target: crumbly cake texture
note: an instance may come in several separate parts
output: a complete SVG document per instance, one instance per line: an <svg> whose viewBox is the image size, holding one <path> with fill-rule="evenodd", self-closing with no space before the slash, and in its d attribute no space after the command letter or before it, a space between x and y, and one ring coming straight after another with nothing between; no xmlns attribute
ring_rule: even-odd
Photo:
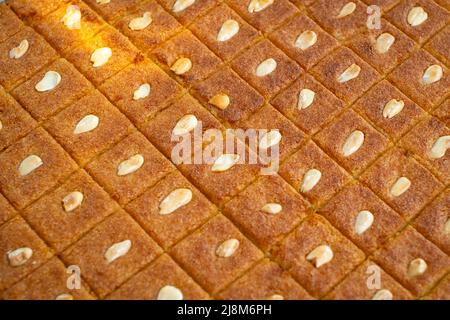
<svg viewBox="0 0 450 320"><path fill-rule="evenodd" d="M0 299L450 299L450 8L449 0L109 0L8 0L0 5ZM236 165L223 172L212 172L210 164L180 164L171 162L172 131L186 115L194 116L207 129L225 130L229 128L279 129L280 167L276 175L260 176L260 164ZM369 5L378 5L382 13L380 30L367 28ZM80 267L79 289L68 286L68 266ZM243 140L235 148L247 144L247 155L257 150ZM203 141L195 150L206 150L211 141ZM228 104L216 98L227 95Z"/></svg>

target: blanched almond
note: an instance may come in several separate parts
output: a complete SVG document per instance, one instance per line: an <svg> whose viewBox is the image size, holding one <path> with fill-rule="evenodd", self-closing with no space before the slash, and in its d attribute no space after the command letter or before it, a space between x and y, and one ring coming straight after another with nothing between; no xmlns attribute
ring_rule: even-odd
<svg viewBox="0 0 450 320"><path fill-rule="evenodd" d="M76 126L73 132L75 135L80 134L88 132L93 130L98 127L99 122L99 118L97 116L90 114L92 115L87 115L80 120Z"/></svg>
<svg viewBox="0 0 450 320"><path fill-rule="evenodd" d="M134 31L139 31L143 30L149 26L152 22L151 12L144 12L143 16L134 18L130 21L128 26L129 28L130 29Z"/></svg>
<svg viewBox="0 0 450 320"><path fill-rule="evenodd" d="M344 144L342 148L342 153L344 157L347 157L353 154L360 149L364 142L364 134L363 132L359 130L355 130L349 135Z"/></svg>
<svg viewBox="0 0 450 320"><path fill-rule="evenodd" d="M221 93L219 93L212 97L209 101L209 103L213 105L222 110L226 109L228 107L230 103L230 99L228 95Z"/></svg>
<svg viewBox="0 0 450 320"><path fill-rule="evenodd" d="M133 100L137 101L138 100L143 99L149 96L151 89L151 88L150 84L146 83L141 85L140 84L139 88L134 91L133 96Z"/></svg>
<svg viewBox="0 0 450 320"><path fill-rule="evenodd" d="M61 294L57 296L56 296L55 300L74 300L74 297L72 295L64 293L65 294Z"/></svg>
<svg viewBox="0 0 450 320"><path fill-rule="evenodd" d="M66 12L63 18L62 17L62 21L66 27L70 30L74 30L82 28L81 27L81 13L80 8L76 5L69 5L66 10Z"/></svg>
<svg viewBox="0 0 450 320"><path fill-rule="evenodd" d="M272 58L268 58L259 64L256 69L256 76L261 77L267 76L268 75L274 71L277 67L277 62Z"/></svg>
<svg viewBox="0 0 450 320"><path fill-rule="evenodd" d="M381 54L387 53L395 41L395 37L389 33L383 33L377 38L375 47L377 52Z"/></svg>
<svg viewBox="0 0 450 320"><path fill-rule="evenodd" d="M303 193L311 191L317 184L320 180L322 175L320 171L316 169L310 169L305 173L300 190Z"/></svg>
<svg viewBox="0 0 450 320"><path fill-rule="evenodd" d="M140 154L136 154L128 159L121 162L118 167L117 174L119 176L124 176L133 173L139 169L141 168L144 163L144 157Z"/></svg>
<svg viewBox="0 0 450 320"><path fill-rule="evenodd" d="M314 261L315 267L318 268L328 263L332 260L334 255L332 249L327 245L322 245L317 247L309 253L305 258L309 261Z"/></svg>
<svg viewBox="0 0 450 320"><path fill-rule="evenodd" d="M111 0L97 0L95 1L99 4L109 4Z"/></svg>
<svg viewBox="0 0 450 320"><path fill-rule="evenodd" d="M408 178L404 177L400 177L392 186L390 190L390 194L394 197L397 197L401 195L408 190L411 185L411 182Z"/></svg>
<svg viewBox="0 0 450 320"><path fill-rule="evenodd" d="M217 41L222 42L228 41L229 40L235 36L239 31L240 27L238 22L234 20L230 19L226 21L225 21L221 27L221 28L218 33L217 37Z"/></svg>
<svg viewBox="0 0 450 320"><path fill-rule="evenodd" d="M251 0L249 4L248 9L249 13L256 13L261 11L268 7L270 5L274 3L274 0Z"/></svg>
<svg viewBox="0 0 450 320"><path fill-rule="evenodd" d="M338 82L340 83L344 83L356 78L359 76L361 69L358 65L354 64L353 64L345 70L337 79Z"/></svg>
<svg viewBox="0 0 450 320"><path fill-rule="evenodd" d="M23 247L8 252L7 255L9 263L12 267L17 267L22 265L26 263L31 258L33 254L33 250L31 248L27 247Z"/></svg>
<svg viewBox="0 0 450 320"><path fill-rule="evenodd" d="M25 176L29 174L44 164L42 160L39 156L35 155L31 155L27 157L20 163L19 168L19 172L20 176Z"/></svg>
<svg viewBox="0 0 450 320"><path fill-rule="evenodd" d="M372 300L391 300L393 299L393 295L391 291L386 289L381 289L376 292L372 298Z"/></svg>
<svg viewBox="0 0 450 320"><path fill-rule="evenodd" d="M189 203L192 199L192 190L185 188L180 188L174 190L167 196L162 200L159 206L159 215L167 215L172 213L181 207Z"/></svg>
<svg viewBox="0 0 450 320"><path fill-rule="evenodd" d="M419 26L420 25L428 19L428 13L421 7L413 7L409 12L407 18L408 23L413 27Z"/></svg>
<svg viewBox="0 0 450 320"><path fill-rule="evenodd" d="M188 133L195 129L196 126L197 128L198 122L198 121L195 115L190 114L184 116L179 120L175 126L172 131L172 135L177 136L183 135Z"/></svg>
<svg viewBox="0 0 450 320"><path fill-rule="evenodd" d="M383 117L389 119L393 118L395 116L401 112L403 110L404 106L405 105L403 100L400 100L392 99L384 106L383 113Z"/></svg>
<svg viewBox="0 0 450 320"><path fill-rule="evenodd" d="M74 210L80 206L82 202L84 197L82 193L78 191L74 191L66 195L62 200L64 209L66 212L70 212Z"/></svg>
<svg viewBox="0 0 450 320"><path fill-rule="evenodd" d="M223 154L217 158L211 168L212 172L222 172L227 170L234 166L239 160L240 159L239 155L235 154Z"/></svg>
<svg viewBox="0 0 450 320"><path fill-rule="evenodd" d="M278 294L275 294L271 296L267 299L270 300L284 300L284 297L283 296Z"/></svg>
<svg viewBox="0 0 450 320"><path fill-rule="evenodd" d="M49 71L47 72L46 72L42 80L36 84L35 89L39 92L43 92L50 91L57 87L61 81L61 77L59 73L54 71Z"/></svg>
<svg viewBox="0 0 450 320"><path fill-rule="evenodd" d="M374 216L373 215L370 211L364 210L359 212L355 220L355 224L354 226L356 234L360 235L367 231L372 225L374 220Z"/></svg>
<svg viewBox="0 0 450 320"><path fill-rule="evenodd" d="M424 274L428 267L426 262L421 258L417 258L413 260L412 260L409 265L408 268L408 275L411 277L415 277Z"/></svg>
<svg viewBox="0 0 450 320"><path fill-rule="evenodd" d="M19 59L23 56L25 55L29 48L29 44L28 40L24 39L25 40L22 40L18 46L11 49L9 53L9 58L14 59Z"/></svg>
<svg viewBox="0 0 450 320"><path fill-rule="evenodd" d="M105 259L106 259L108 263L110 263L123 256L127 254L130 249L132 244L130 240L124 240L124 241L117 243L113 244L110 248L109 247L105 254Z"/></svg>
<svg viewBox="0 0 450 320"><path fill-rule="evenodd" d="M315 92L309 89L302 89L299 93L298 106L297 104L298 109L302 110L307 108L311 106L314 101L315 96Z"/></svg>
<svg viewBox="0 0 450 320"><path fill-rule="evenodd" d="M295 47L300 49L304 51L313 46L317 41L317 35L314 31L308 30L300 34L297 38L295 42Z"/></svg>
<svg viewBox="0 0 450 320"><path fill-rule="evenodd" d="M438 159L444 157L446 152L450 146L450 135L445 135L447 136L442 136L437 139L434 143L429 153L429 157L432 159Z"/></svg>
<svg viewBox="0 0 450 320"><path fill-rule="evenodd" d="M228 239L218 246L216 250L216 255L220 257L226 258L230 257L236 252L238 248L240 243L239 240L235 239Z"/></svg>

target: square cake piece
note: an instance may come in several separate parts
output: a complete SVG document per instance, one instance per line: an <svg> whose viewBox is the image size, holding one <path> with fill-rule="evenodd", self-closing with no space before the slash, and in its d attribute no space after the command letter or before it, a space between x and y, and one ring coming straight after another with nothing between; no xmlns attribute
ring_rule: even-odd
<svg viewBox="0 0 450 320"><path fill-rule="evenodd" d="M279 174L316 207L320 205L331 197L347 183L351 180L350 175L317 146L314 142L308 141L304 146L285 161L281 166Z"/></svg>
<svg viewBox="0 0 450 320"><path fill-rule="evenodd" d="M209 295L181 268L171 259L169 255L163 254L142 271L136 274L132 277L118 289L106 298L113 300L162 300L167 299L200 300L205 300L209 299Z"/></svg>
<svg viewBox="0 0 450 320"><path fill-rule="evenodd" d="M392 275L404 286L416 295L420 296L431 289L436 283L441 278L449 271L450 262L450 258L433 244L425 238L412 227L407 227L401 234L377 252L375 253L374 260L385 270Z"/></svg>
<svg viewBox="0 0 450 320"><path fill-rule="evenodd" d="M346 275L359 264L363 261L365 257L364 253L360 250L349 240L332 227L329 222L321 216L317 215L310 215L297 227L295 231L288 236L274 253L277 261L279 261L282 268L288 270L299 283L315 297L320 297L324 295Z"/></svg>
<svg viewBox="0 0 450 320"><path fill-rule="evenodd" d="M91 81L97 86L127 66L132 63L138 63L144 59L142 54L132 45L130 41L119 32L109 26L95 36L74 49L67 54L67 59L71 62Z"/></svg>
<svg viewBox="0 0 450 320"><path fill-rule="evenodd" d="M330 2L329 0L316 0L310 7L312 15L322 26L336 38L340 40L345 40L367 29L366 20L367 22L367 6L359 0L350 2L346 0L335 0Z"/></svg>
<svg viewBox="0 0 450 320"><path fill-rule="evenodd" d="M231 200L224 205L223 213L228 217L263 250L268 251L271 247L275 245L291 231L309 212L309 204L298 194L279 176L274 175L261 177L254 183L248 187Z"/></svg>
<svg viewBox="0 0 450 320"><path fill-rule="evenodd" d="M413 224L416 229L423 234L426 238L431 240L445 252L450 255L450 214L449 210L450 206L450 188L443 192L443 193L424 209L414 221Z"/></svg>
<svg viewBox="0 0 450 320"><path fill-rule="evenodd" d="M219 294L219 299L230 300L308 300L313 298L297 283L293 280L289 273L283 270L275 263L266 259L254 267L243 276L230 285L228 288Z"/></svg>
<svg viewBox="0 0 450 320"><path fill-rule="evenodd" d="M45 120L53 114L85 95L88 91L92 90L92 86L87 79L82 76L70 63L63 59L58 59L53 63L37 73L30 79L13 90L12 94L18 101L23 106L38 120Z"/></svg>
<svg viewBox="0 0 450 320"><path fill-rule="evenodd" d="M163 177L174 169L173 165L140 133L136 132L128 136L106 152L102 154L86 166L88 171L106 190L113 198L123 205L135 198L146 189L154 184Z"/></svg>
<svg viewBox="0 0 450 320"><path fill-rule="evenodd" d="M50 245L54 248L56 252L60 252L79 239L82 235L93 227L107 216L117 209L117 205L101 187L97 185L85 171L81 170L74 174L62 185L55 190L47 194L35 202L23 211L23 216L38 234Z"/></svg>
<svg viewBox="0 0 450 320"><path fill-rule="evenodd" d="M287 19L300 11L288 0L266 1L258 1L263 4L254 4L255 1L229 0L225 1L245 19L256 28L267 33L280 25Z"/></svg>
<svg viewBox="0 0 450 320"><path fill-rule="evenodd" d="M264 96L268 98L274 95L280 90L302 74L302 69L292 60L276 47L269 40L264 40L239 54L230 64L236 71L239 74L253 86Z"/></svg>
<svg viewBox="0 0 450 320"><path fill-rule="evenodd" d="M394 148L385 154L380 158L361 176L361 180L365 183L379 196L398 212L408 221L412 218L434 197L443 189L443 185L424 167L411 157L408 151L398 148Z"/></svg>
<svg viewBox="0 0 450 320"><path fill-rule="evenodd" d="M152 54L160 63L167 67L169 73L176 76L181 81L188 86L195 82L204 79L216 69L223 62L215 55L189 31L186 30L172 38L155 49Z"/></svg>
<svg viewBox="0 0 450 320"><path fill-rule="evenodd" d="M349 49L341 47L326 57L310 70L313 76L326 86L332 92L341 99L350 104L358 98L380 79L380 75L368 64Z"/></svg>
<svg viewBox="0 0 450 320"><path fill-rule="evenodd" d="M338 42L311 19L304 14L300 14L276 30L269 34L269 38L278 46L282 49L291 57L297 61L301 66L307 70L332 51L338 44Z"/></svg>
<svg viewBox="0 0 450 320"><path fill-rule="evenodd" d="M23 26L22 22L14 13L9 7L4 4L0 4L0 29L2 32L0 35L0 42L2 42L10 37L19 31Z"/></svg>
<svg viewBox="0 0 450 320"><path fill-rule="evenodd" d="M181 87L155 64L149 60L146 59L141 62L129 66L105 82L99 89L135 123L141 123L166 106L166 102L173 99L179 95L181 91Z"/></svg>
<svg viewBox="0 0 450 320"><path fill-rule="evenodd" d="M79 288L67 289L68 277L69 277L68 270L58 258L53 258L41 267L11 287L3 293L3 299L10 300L90 300L94 298L82 284Z"/></svg>
<svg viewBox="0 0 450 320"><path fill-rule="evenodd" d="M42 19L38 20L34 25L37 31L43 35L52 46L60 52L66 52L72 49L79 44L86 42L101 30L106 27L106 23L102 20L98 14L81 1L77 0L70 0L67 4L63 5L53 12ZM79 22L75 17L80 14Z"/></svg>
<svg viewBox="0 0 450 320"><path fill-rule="evenodd" d="M396 66L407 58L410 53L417 47L416 43L387 21L383 19L381 19L381 29L369 29L351 39L348 45L352 49L366 61L372 65L376 70L382 74L387 74Z"/></svg>
<svg viewBox="0 0 450 320"><path fill-rule="evenodd" d="M345 187L322 208L320 209L319 213L327 218L340 231L368 254L380 247L396 232L406 223L399 215L381 200L368 188L358 183L349 185Z"/></svg>
<svg viewBox="0 0 450 320"><path fill-rule="evenodd" d="M0 261L0 290L4 290L20 280L37 268L50 258L53 254L44 243L21 217L15 217L0 227L0 251L2 258Z"/></svg>
<svg viewBox="0 0 450 320"><path fill-rule="evenodd" d="M29 114L21 107L19 103L10 96L4 89L0 87L0 150L1 150L15 142L22 137L29 133L37 124Z"/></svg>
<svg viewBox="0 0 450 320"><path fill-rule="evenodd" d="M24 207L41 196L48 190L56 185L60 182L76 169L76 164L62 148L50 136L46 131L41 128L37 128L31 132L26 136L11 146L0 154L0 186L1 190L13 205L20 209Z"/></svg>
<svg viewBox="0 0 450 320"><path fill-rule="evenodd" d="M191 31L195 34L216 54L224 60L229 60L255 40L258 36L258 32L228 6L222 3L190 26Z"/></svg>
<svg viewBox="0 0 450 320"><path fill-rule="evenodd" d="M57 58L57 53L43 38L30 28L26 27L7 40L0 44L0 84L8 91L32 76L40 69Z"/></svg>
<svg viewBox="0 0 450 320"><path fill-rule="evenodd" d="M297 126L309 134L314 134L341 111L344 106L344 102L335 96L327 89L309 74L302 76L286 89L271 100L271 104L275 107Z"/></svg>
<svg viewBox="0 0 450 320"><path fill-rule="evenodd" d="M193 86L192 91L212 113L231 125L242 119L246 118L257 109L263 105L264 99L259 93L242 79L230 68L226 67L218 70L207 79ZM217 98L224 97L225 101Z"/></svg>
<svg viewBox="0 0 450 320"><path fill-rule="evenodd" d="M217 208L185 178L177 171L167 176L135 200L128 204L126 208L130 213L150 235L160 243L162 247L166 249L172 246L193 231L213 215L217 213Z"/></svg>
<svg viewBox="0 0 450 320"><path fill-rule="evenodd" d="M227 219L223 215L218 215L212 219L192 234L187 237L179 243L171 250L171 254L180 264L200 285L213 294L222 289L247 270L257 261L263 258L263 253L256 247Z"/></svg>
<svg viewBox="0 0 450 320"><path fill-rule="evenodd" d="M182 30L182 26L178 23L176 19L168 13L159 5L157 1L153 0L141 6L140 5L138 10L122 18L114 25L138 47L145 52L151 51L153 49L158 45L166 41L171 37Z"/></svg>
<svg viewBox="0 0 450 320"><path fill-rule="evenodd" d="M443 123L434 117L429 117L412 129L401 141L401 143L404 147L420 157L420 158L426 165L432 171L447 185L450 181L450 152L445 152L447 151L450 138L450 129Z"/></svg>
<svg viewBox="0 0 450 320"><path fill-rule="evenodd" d="M326 299L337 300L406 300L413 299L413 295L382 269L378 265L373 262L368 260L353 271L325 297Z"/></svg>
<svg viewBox="0 0 450 320"><path fill-rule="evenodd" d="M131 132L133 127L129 120L102 95L97 91L93 91L65 109L47 121L44 126L55 138L79 163L83 165L98 154L111 146Z"/></svg>
<svg viewBox="0 0 450 320"><path fill-rule="evenodd" d="M425 113L422 109L388 81L383 80L368 91L353 105L354 109L367 117L378 128L382 131L394 141L398 140L401 137L416 124Z"/></svg>
<svg viewBox="0 0 450 320"><path fill-rule="evenodd" d="M68 264L78 265L82 271L83 276L91 288L102 298L118 287L126 280L139 270L156 258L162 251L157 245L140 227L129 215L122 211L118 212L110 216L87 233L77 242L62 253L62 260Z"/></svg>
<svg viewBox="0 0 450 320"><path fill-rule="evenodd" d="M412 55L410 58L396 68L388 77L400 90L409 96L423 108L428 111L440 103L445 96L450 92L450 78L448 68L430 54L424 50L420 50Z"/></svg>
<svg viewBox="0 0 450 320"><path fill-rule="evenodd" d="M450 21L450 13L448 12L433 1L427 0L402 0L398 5L386 14L386 18L400 29L411 37L420 44L425 42L434 34Z"/></svg>
<svg viewBox="0 0 450 320"><path fill-rule="evenodd" d="M390 144L388 139L382 134L372 127L369 123L351 109L346 111L334 120L315 136L314 140L327 152L333 156L345 168L354 174L358 174L364 169L384 151Z"/></svg>
<svg viewBox="0 0 450 320"><path fill-rule="evenodd" d="M199 148L203 145L210 143L201 139L207 130L214 129L224 131L222 124L201 105L194 99L190 95L186 95L175 101L166 109L157 114L154 118L142 125L142 131L148 138L165 156L173 161L172 152L176 152L177 148L180 143L184 143L185 139L190 140L190 150L183 150L188 157L195 148ZM188 127L180 130L179 128L183 128L185 120L192 118L196 127ZM187 132L192 135L189 138L184 136ZM195 135L198 133L200 136Z"/></svg>

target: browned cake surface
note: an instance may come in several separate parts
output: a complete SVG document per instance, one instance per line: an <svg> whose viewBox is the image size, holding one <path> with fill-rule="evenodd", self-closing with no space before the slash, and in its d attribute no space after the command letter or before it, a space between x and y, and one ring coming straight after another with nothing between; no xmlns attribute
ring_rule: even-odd
<svg viewBox="0 0 450 320"><path fill-rule="evenodd" d="M0 299L450 299L450 23L450 1L446 0L197 0L8 0L0 5ZM207 129L279 129L280 170L272 176L260 176L261 164L238 164L222 172L214 172L209 164L180 164L172 162L172 129L187 115L194 116ZM381 28L371 30L367 25L369 5L380 6ZM68 287L68 266L76 266L81 273L79 288ZM224 41L218 41L219 32L229 19L239 27ZM258 70L272 59L276 64L271 72L261 76ZM96 67L94 56L99 49L110 56ZM225 107L213 102L217 94L227 95L230 101ZM47 76L58 82L45 90L37 89ZM181 72L178 64L181 58L189 59L191 67ZM73 26L68 16L74 9L82 16ZM206 140L194 150L207 150L212 141ZM145 83L151 89L143 96L137 97ZM138 31L130 26L138 22L146 22ZM258 151L246 143L248 155ZM130 164L137 166L131 171L122 172ZM240 140L232 152L245 145ZM314 95L302 99L307 90Z"/></svg>

